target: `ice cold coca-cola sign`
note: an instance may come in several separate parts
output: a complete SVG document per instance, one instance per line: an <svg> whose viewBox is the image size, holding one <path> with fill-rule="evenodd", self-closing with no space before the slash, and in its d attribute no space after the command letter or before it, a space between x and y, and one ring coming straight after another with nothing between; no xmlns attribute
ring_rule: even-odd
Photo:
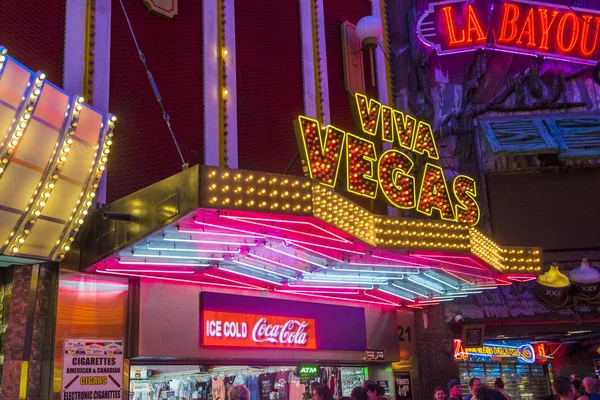
<svg viewBox="0 0 600 400"><path fill-rule="evenodd" d="M257 347L309 349L316 349L315 324L314 319L234 313L204 310L202 314L202 346L248 347Z"/></svg>

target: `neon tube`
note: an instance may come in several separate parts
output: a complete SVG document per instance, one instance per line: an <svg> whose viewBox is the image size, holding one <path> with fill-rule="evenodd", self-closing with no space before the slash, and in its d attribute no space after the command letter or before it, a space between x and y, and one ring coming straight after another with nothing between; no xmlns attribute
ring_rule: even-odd
<svg viewBox="0 0 600 400"><path fill-rule="evenodd" d="M319 268L326 268L326 266L324 266L315 262L305 259L302 258L292 254L290 254L282 250L277 249L274 247L266 247L264 248L286 256L296 259L299 261L315 266Z"/></svg>
<svg viewBox="0 0 600 400"><path fill-rule="evenodd" d="M478 265L484 269L488 270L489 269L486 265L471 257L467 256L446 255L432 255L429 257L434 258L441 257L445 258L456 259L465 259ZM411 254L411 256L422 256L419 254ZM440 260L439 262L444 262Z"/></svg>
<svg viewBox="0 0 600 400"><path fill-rule="evenodd" d="M193 274L196 272L193 270L176 270L160 269L146 269L124 268L111 268L105 267L104 270L110 272L126 272L149 273L157 273L180 274Z"/></svg>
<svg viewBox="0 0 600 400"><path fill-rule="evenodd" d="M440 283L455 290L460 290L460 286L455 286L436 277L426 272L424 272L424 275L431 279Z"/></svg>
<svg viewBox="0 0 600 400"><path fill-rule="evenodd" d="M466 288L462 289L463 291L476 290L490 290L495 289L498 287L496 286L476 286L472 288Z"/></svg>
<svg viewBox="0 0 600 400"><path fill-rule="evenodd" d="M344 289L353 290L351 289L358 290L372 290L375 286L367 286L369 285L361 286L342 286L344 285L337 286L333 286L334 282L329 285L307 285L302 283L298 283L298 281L288 282L288 287L299 288L308 288L331 289ZM306 282L305 280L300 282Z"/></svg>
<svg viewBox="0 0 600 400"><path fill-rule="evenodd" d="M322 228L319 226L309 222L304 221L284 220L269 219L263 218L241 217L221 215L219 217L257 225L266 227L304 235L326 239L326 240L339 241L345 243L351 243L351 241ZM261 221L277 223L288 223L292 224L309 225L333 237L329 237L296 230L257 222L253 221Z"/></svg>
<svg viewBox="0 0 600 400"><path fill-rule="evenodd" d="M206 244L230 245L237 246L248 246L252 247L257 245L257 243L235 242L226 242L206 240L186 239L168 238L167 237L163 238L164 241L175 242L193 243Z"/></svg>
<svg viewBox="0 0 600 400"><path fill-rule="evenodd" d="M304 277L303 282L327 283L332 284L330 283L349 284L370 284L368 283L375 284L387 284L387 281L379 281L375 282L371 281L347 280L349 281L337 280L313 279L305 279Z"/></svg>
<svg viewBox="0 0 600 400"><path fill-rule="evenodd" d="M432 261L438 262L441 264L446 264L458 266L463 268L488 271L488 269L486 268L471 266L466 265L443 260L439 260L439 259L422 256L422 255L411 254L408 256L427 260Z"/></svg>
<svg viewBox="0 0 600 400"><path fill-rule="evenodd" d="M395 262L406 263L411 264L411 266L416 267L414 266L421 268L436 268L429 265L418 264L410 262L409 262L402 260L390 258L373 254L371 254L371 257L378 259Z"/></svg>
<svg viewBox="0 0 600 400"><path fill-rule="evenodd" d="M327 299L340 300L353 302L357 302L371 304L388 306L392 306L388 303L378 302L369 300L365 300L349 298L330 296L321 295L305 293L293 293L293 295L297 295ZM276 289L275 288L276 291L281 292L280 290ZM395 308L398 305L394 305Z"/></svg>
<svg viewBox="0 0 600 400"><path fill-rule="evenodd" d="M471 273L462 271L451 270L452 272L468 276L483 279L492 279L491 277L491 273L490 271L486 271L490 274L488 275L475 274ZM443 265L441 269L441 270L445 272L449 271L447 267L446 269Z"/></svg>
<svg viewBox="0 0 600 400"><path fill-rule="evenodd" d="M178 282L212 286L234 288L240 289L261 290L266 290L263 288L258 289L253 286L247 286L231 285L223 284L201 281L191 280L179 278L175 278L156 276L140 274L126 273L116 273L99 270L96 271L103 274L117 275L120 276L128 276L159 280Z"/></svg>
<svg viewBox="0 0 600 400"><path fill-rule="evenodd" d="M425 303L419 302L418 304L422 306L429 306L438 305L441 303L437 302L429 303ZM411 305L407 305L407 307L415 307L416 309L416 306ZM419 308L422 309L422 308L423 307Z"/></svg>
<svg viewBox="0 0 600 400"><path fill-rule="evenodd" d="M334 279L361 279L382 280L402 280L404 276L362 276L359 274L348 274L350 275L325 273L325 274L318 272L307 276L311 277L315 277L327 279L329 278Z"/></svg>
<svg viewBox="0 0 600 400"><path fill-rule="evenodd" d="M118 260L118 263L124 265L142 265L146 266L146 265L169 266L183 266L202 267L206 267L211 266L211 264L203 263L180 263L158 262L154 262L130 261L126 261Z"/></svg>
<svg viewBox="0 0 600 400"><path fill-rule="evenodd" d="M405 297L399 294L389 291L386 290L380 287L379 286L378 290L389 295L391 295L404 300L411 302L415 302L415 300L411 298Z"/></svg>
<svg viewBox="0 0 600 400"><path fill-rule="evenodd" d="M427 298L430 297L428 294L423 294L419 292L413 291L415 290L408 289L404 287L397 285L394 283L391 285L399 289L404 290L411 293L415 294L415 295Z"/></svg>
<svg viewBox="0 0 600 400"><path fill-rule="evenodd" d="M388 268L399 269L397 268L406 269L410 268L412 269L416 269L417 271L417 275L420 268L432 268L428 266L425 266L427 267L412 265L403 265L381 264L372 264L362 263L348 262L349 265L354 266L361 266L373 268L377 267L380 268ZM404 270L403 273L405 273Z"/></svg>
<svg viewBox="0 0 600 400"><path fill-rule="evenodd" d="M277 261L273 260L254 254L248 254L247 257L251 258L255 258L265 262L273 264L284 268L288 268L302 273L306 273L307 271L305 270L281 263Z"/></svg>
<svg viewBox="0 0 600 400"><path fill-rule="evenodd" d="M355 294L357 295L361 292L357 291L345 291L323 290L311 290L313 291L305 290L295 290L279 289L277 290L281 292L292 293L305 293L326 294Z"/></svg>
<svg viewBox="0 0 600 400"><path fill-rule="evenodd" d="M468 294L457 294L455 295L451 294L447 294L443 296L437 296L434 298L439 299L449 299L464 298L468 297ZM471 294L470 292L469 294Z"/></svg>
<svg viewBox="0 0 600 400"><path fill-rule="evenodd" d="M160 255L154 255L144 254L134 253L131 255L135 257L158 258L183 259L190 260L213 260L220 261L224 260L224 257L208 257L186 256L182 256Z"/></svg>
<svg viewBox="0 0 600 400"><path fill-rule="evenodd" d="M410 276L406 278L408 279L407 280L413 283L423 287L432 291L440 294L444 294L444 291L442 291L438 289L419 281Z"/></svg>
<svg viewBox="0 0 600 400"><path fill-rule="evenodd" d="M275 281L270 280L263 278L257 277L253 275L246 274L238 271L223 267L219 267L219 269L224 271L242 276L247 277L245 278L253 279L273 284L278 285L282 285L282 283Z"/></svg>
<svg viewBox="0 0 600 400"><path fill-rule="evenodd" d="M447 299L443 298L435 298L431 300L422 300L418 301L418 304L430 303L434 303L437 302L437 303L441 302L445 302L455 300L452 298Z"/></svg>
<svg viewBox="0 0 600 400"><path fill-rule="evenodd" d="M443 269L442 270L443 272L454 277L455 278L464 282L470 285L473 285L474 283L474 282L464 279L464 278L457 275L447 270Z"/></svg>
<svg viewBox="0 0 600 400"><path fill-rule="evenodd" d="M259 271L263 273L269 273L288 279L294 280L297 278L274 271L269 270L261 267L246 263L240 260L233 260L231 261L235 263L243 266L249 268Z"/></svg>
<svg viewBox="0 0 600 400"><path fill-rule="evenodd" d="M242 251L238 248L237 250L223 250L209 249L211 250L205 249L193 249L171 248L164 248L148 247L145 249L153 251L169 251L190 252L213 253L221 253L234 254L238 254Z"/></svg>
<svg viewBox="0 0 600 400"><path fill-rule="evenodd" d="M305 245L321 247L341 252L344 252L359 255L365 255L367 251L359 251L330 246L317 244L315 243L309 243L303 242ZM313 249L305 247L297 241L292 240L288 239L287 241L295 245L296 246L308 251L314 252L321 255L325 257L331 258L339 262L339 259L334 258L323 253L321 253Z"/></svg>
<svg viewBox="0 0 600 400"><path fill-rule="evenodd" d="M252 284L235 280L236 279L227 278L212 274L207 271L204 271L204 275L212 278L230 282L238 283L239 284L252 287L261 290L267 290L263 287L257 286Z"/></svg>
<svg viewBox="0 0 600 400"><path fill-rule="evenodd" d="M414 274L419 274L418 268L416 271L405 271L407 270L399 271L393 271L387 270L379 271L364 269L357 269L342 267L332 267L331 269L335 271L355 272L362 273L374 273L393 274L397 274L401 276L405 275Z"/></svg>
<svg viewBox="0 0 600 400"><path fill-rule="evenodd" d="M367 296L390 304L391 305L395 306L399 306L400 305L391 301L371 294L365 291L362 293Z"/></svg>

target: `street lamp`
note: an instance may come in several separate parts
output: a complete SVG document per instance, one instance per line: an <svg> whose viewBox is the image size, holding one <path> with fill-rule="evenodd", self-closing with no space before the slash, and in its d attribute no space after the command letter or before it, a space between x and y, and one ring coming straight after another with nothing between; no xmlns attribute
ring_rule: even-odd
<svg viewBox="0 0 600 400"><path fill-rule="evenodd" d="M374 60L373 53L378 45L378 41L382 34L382 26L380 20L373 16L366 16L361 18L356 26L356 32L358 37L361 42L362 46L355 54L366 49L369 49L371 77L372 86L375 86Z"/></svg>

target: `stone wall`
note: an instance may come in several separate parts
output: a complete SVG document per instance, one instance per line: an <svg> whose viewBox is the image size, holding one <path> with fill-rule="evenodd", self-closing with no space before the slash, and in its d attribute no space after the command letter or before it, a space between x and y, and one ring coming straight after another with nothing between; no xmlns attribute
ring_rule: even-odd
<svg viewBox="0 0 600 400"><path fill-rule="evenodd" d="M415 320L417 336L417 349L419 369L421 396L424 399L433 398L433 390L438 386L442 386L447 390L448 382L453 379L458 379L459 375L458 364L454 361L453 354L453 332L450 325L445 321L444 310L440 305L433 307L429 307L415 314Z"/></svg>
<svg viewBox="0 0 600 400"><path fill-rule="evenodd" d="M569 344L561 346L556 352L556 348L550 348L548 352L550 354L555 351L552 364L555 376L563 375L568 377L572 374L576 374L582 379L587 376L594 377L594 358L600 358L600 355L597 351L598 346L593 346L578 344Z"/></svg>
<svg viewBox="0 0 600 400"><path fill-rule="evenodd" d="M25 371L24 366L27 365L27 399L38 399L47 398L50 388L49 376L52 357L52 339L53 335L52 322L54 311L52 306L53 286L53 266L49 264L41 264L39 268L37 283L32 284L32 273L37 266L19 266L13 267L11 276L5 281L2 290L2 309L0 313L0 326L6 329L2 339L2 347L4 358L0 396L3 400L15 400L19 398L21 376Z"/></svg>

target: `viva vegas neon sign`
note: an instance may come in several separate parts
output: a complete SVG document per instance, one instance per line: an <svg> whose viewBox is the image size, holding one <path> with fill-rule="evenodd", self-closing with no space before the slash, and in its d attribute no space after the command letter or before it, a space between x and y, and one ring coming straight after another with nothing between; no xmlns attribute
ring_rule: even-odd
<svg viewBox="0 0 600 400"><path fill-rule="evenodd" d="M451 0L428 4L429 8L418 21L417 30L420 38L427 45L435 48L438 54L449 54L487 48L493 50L506 51L534 55L586 64L595 65L600 59L600 47L598 40L600 33L600 11L531 1L516 0L497 2L493 6L491 1Z"/></svg>
<svg viewBox="0 0 600 400"><path fill-rule="evenodd" d="M336 187L341 169L346 180L345 185L347 191L356 195L373 199L380 197L398 209L411 210L430 216L436 213L441 219L475 225L479 222L480 212L477 199L476 183L473 178L463 175L456 176L449 187L442 168L426 161L418 172L413 159L406 152L420 155L429 160L439 160L439 154L431 126L427 123L384 105L361 94L356 94L351 101L356 124L360 131L359 135L344 131L331 125L322 128L317 120L301 116L294 123L305 172L313 179L326 186ZM379 154L375 141L378 135L383 143L389 143L392 148Z"/></svg>
<svg viewBox="0 0 600 400"><path fill-rule="evenodd" d="M256 347L310 349L316 349L315 324L313 319L243 314L204 310L203 315L202 345L207 346L244 347Z"/></svg>

